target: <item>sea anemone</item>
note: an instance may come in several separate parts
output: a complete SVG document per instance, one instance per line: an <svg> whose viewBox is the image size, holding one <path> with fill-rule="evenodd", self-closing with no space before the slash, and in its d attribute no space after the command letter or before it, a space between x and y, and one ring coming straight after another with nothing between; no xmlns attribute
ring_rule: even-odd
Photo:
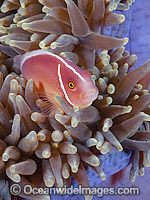
<svg viewBox="0 0 150 200"><path fill-rule="evenodd" d="M130 176L130 180L134 182L139 167L140 176L144 175L144 167L149 166L149 122L146 122L142 123L143 119L149 121L149 98L150 98L148 90L142 90L142 85L138 84L138 82L143 76L149 72L149 60L143 65L129 72L128 73L128 69L132 67L136 63L137 55L131 55L126 51L124 51L124 47L122 47L108 54L106 50L102 52L96 56L96 60L98 59L96 65L100 70L101 77L97 79L97 83L100 93L99 100L94 102L95 107L100 111L101 120L102 119L107 117L113 120L113 126L109 129L116 137L125 149L131 149L136 151L133 154L132 167ZM106 107L102 108L100 101L105 102L105 106ZM136 117L140 117L137 120ZM131 126L128 124L131 123ZM92 73L96 73L96 71Z"/></svg>
<svg viewBox="0 0 150 200"><path fill-rule="evenodd" d="M0 149L0 166L1 173L8 177L10 184L14 183L18 183L23 187L26 183L32 186L41 187L43 186L52 187L55 183L57 187L70 186L71 180L70 172L82 187L90 187L86 173L86 166L90 167L96 171L104 181L105 176L97 154L105 154L111 151L113 145L119 152L125 148L134 150L130 180L134 181L137 171L137 167L140 161L140 175L144 175L144 166L149 166L149 151L150 147L148 127L143 130L144 123L146 124L150 121L149 110L150 93L146 90L142 90L142 86L136 83L149 71L150 60L140 67L127 73L129 67L133 66L136 61L136 55L131 55L121 47L109 54L106 50L96 55L96 66L90 70L92 78L99 90L99 94L98 98L93 105L79 110L71 107L64 99L56 95L55 98L59 104L64 113L57 113L54 118L50 117L46 117L41 113L35 111L34 109L37 105L39 108L45 103L39 97L32 79L27 82L21 76L14 73L7 75L3 83L3 71L1 72L0 109L1 132ZM36 198L45 199L49 199L48 195L36 196ZM34 197L21 193L20 196L34 199Z"/></svg>
<svg viewBox="0 0 150 200"><path fill-rule="evenodd" d="M103 27L122 23L125 19L124 15L113 13L107 10L104 0L94 0L87 1L78 0L78 2L70 0L58 0L54 1L50 0L38 0L31 1L18 0L14 1L4 1L1 7L1 12L6 13L1 24L2 34L0 41L4 44L8 45L14 49L19 55L29 51L41 48L60 55L83 67L88 68L94 65L95 61L95 50L112 49L126 44L128 40L127 38L116 38L105 36L100 34L102 26ZM13 14L8 14L13 11ZM2 47L0 51L3 51Z"/></svg>
<svg viewBox="0 0 150 200"><path fill-rule="evenodd" d="M109 11L118 10L128 10L132 4L132 3L136 1L134 0L105 0L105 5L106 3L107 8Z"/></svg>

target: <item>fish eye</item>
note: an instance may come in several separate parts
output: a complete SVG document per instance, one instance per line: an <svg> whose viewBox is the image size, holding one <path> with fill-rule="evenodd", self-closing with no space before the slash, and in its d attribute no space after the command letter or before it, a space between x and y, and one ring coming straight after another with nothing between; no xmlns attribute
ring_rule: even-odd
<svg viewBox="0 0 150 200"><path fill-rule="evenodd" d="M70 89L74 89L75 87L75 85L73 81L69 81L68 84L68 85Z"/></svg>

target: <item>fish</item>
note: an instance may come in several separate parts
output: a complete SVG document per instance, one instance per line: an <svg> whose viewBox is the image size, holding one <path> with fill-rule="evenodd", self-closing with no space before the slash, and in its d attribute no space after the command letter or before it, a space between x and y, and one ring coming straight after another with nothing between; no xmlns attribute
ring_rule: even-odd
<svg viewBox="0 0 150 200"><path fill-rule="evenodd" d="M27 81L31 79L33 80L35 84L38 91L39 96L47 103L44 109L43 113L47 115L57 110L59 106L54 97L58 95L66 99L67 102L73 107L84 108L92 104L93 101L97 99L98 94L98 90L91 78L90 74L88 70L84 70L72 62L62 57L48 51L44 50L35 50L22 55L18 55L14 57L14 65L19 68L23 76Z"/></svg>

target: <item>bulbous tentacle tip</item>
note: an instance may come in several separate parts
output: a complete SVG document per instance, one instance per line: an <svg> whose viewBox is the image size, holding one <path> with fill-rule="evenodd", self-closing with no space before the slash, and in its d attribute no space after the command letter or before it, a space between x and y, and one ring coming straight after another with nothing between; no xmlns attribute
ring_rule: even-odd
<svg viewBox="0 0 150 200"><path fill-rule="evenodd" d="M10 45L8 46L14 46L14 42L15 44L14 40L10 40L8 44Z"/></svg>
<svg viewBox="0 0 150 200"><path fill-rule="evenodd" d="M124 38L123 41L123 45L126 45L128 43L129 39L128 38Z"/></svg>
<svg viewBox="0 0 150 200"><path fill-rule="evenodd" d="M132 110L132 105L131 107L130 105L126 107L125 110L126 113L130 113Z"/></svg>
<svg viewBox="0 0 150 200"><path fill-rule="evenodd" d="M85 199L86 200L92 200L93 199L93 195L84 195Z"/></svg>
<svg viewBox="0 0 150 200"><path fill-rule="evenodd" d="M71 1L69 0L64 0L66 3L67 4Z"/></svg>
<svg viewBox="0 0 150 200"><path fill-rule="evenodd" d="M23 23L22 26L23 29L25 30L29 28L27 23Z"/></svg>
<svg viewBox="0 0 150 200"><path fill-rule="evenodd" d="M132 54L131 57L132 59L136 60L137 58L136 54Z"/></svg>
<svg viewBox="0 0 150 200"><path fill-rule="evenodd" d="M104 182L106 180L106 176L103 171L100 175L101 178Z"/></svg>
<svg viewBox="0 0 150 200"><path fill-rule="evenodd" d="M4 13L6 13L8 10L6 6L4 5L2 5L0 11Z"/></svg>
<svg viewBox="0 0 150 200"><path fill-rule="evenodd" d="M119 16L121 23L125 21L126 17L123 15L121 15Z"/></svg>

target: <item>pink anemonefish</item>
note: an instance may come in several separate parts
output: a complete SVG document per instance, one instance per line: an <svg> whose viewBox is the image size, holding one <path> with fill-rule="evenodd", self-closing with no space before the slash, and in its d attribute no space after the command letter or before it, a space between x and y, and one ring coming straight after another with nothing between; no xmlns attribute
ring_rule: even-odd
<svg viewBox="0 0 150 200"><path fill-rule="evenodd" d="M49 102L48 107L50 112L55 110L59 108L58 104L54 98L55 95L58 95L66 99L68 103L72 106L82 107L86 107L92 103L96 99L98 95L98 90L91 79L90 75L87 70L84 70L77 66L73 63L66 59L47 51L43 50L35 50L30 52L23 55L19 55L14 58L14 63L16 67L19 67L23 76L27 80L32 79L36 86L40 97L44 99ZM49 108L51 105L51 109Z"/></svg>

